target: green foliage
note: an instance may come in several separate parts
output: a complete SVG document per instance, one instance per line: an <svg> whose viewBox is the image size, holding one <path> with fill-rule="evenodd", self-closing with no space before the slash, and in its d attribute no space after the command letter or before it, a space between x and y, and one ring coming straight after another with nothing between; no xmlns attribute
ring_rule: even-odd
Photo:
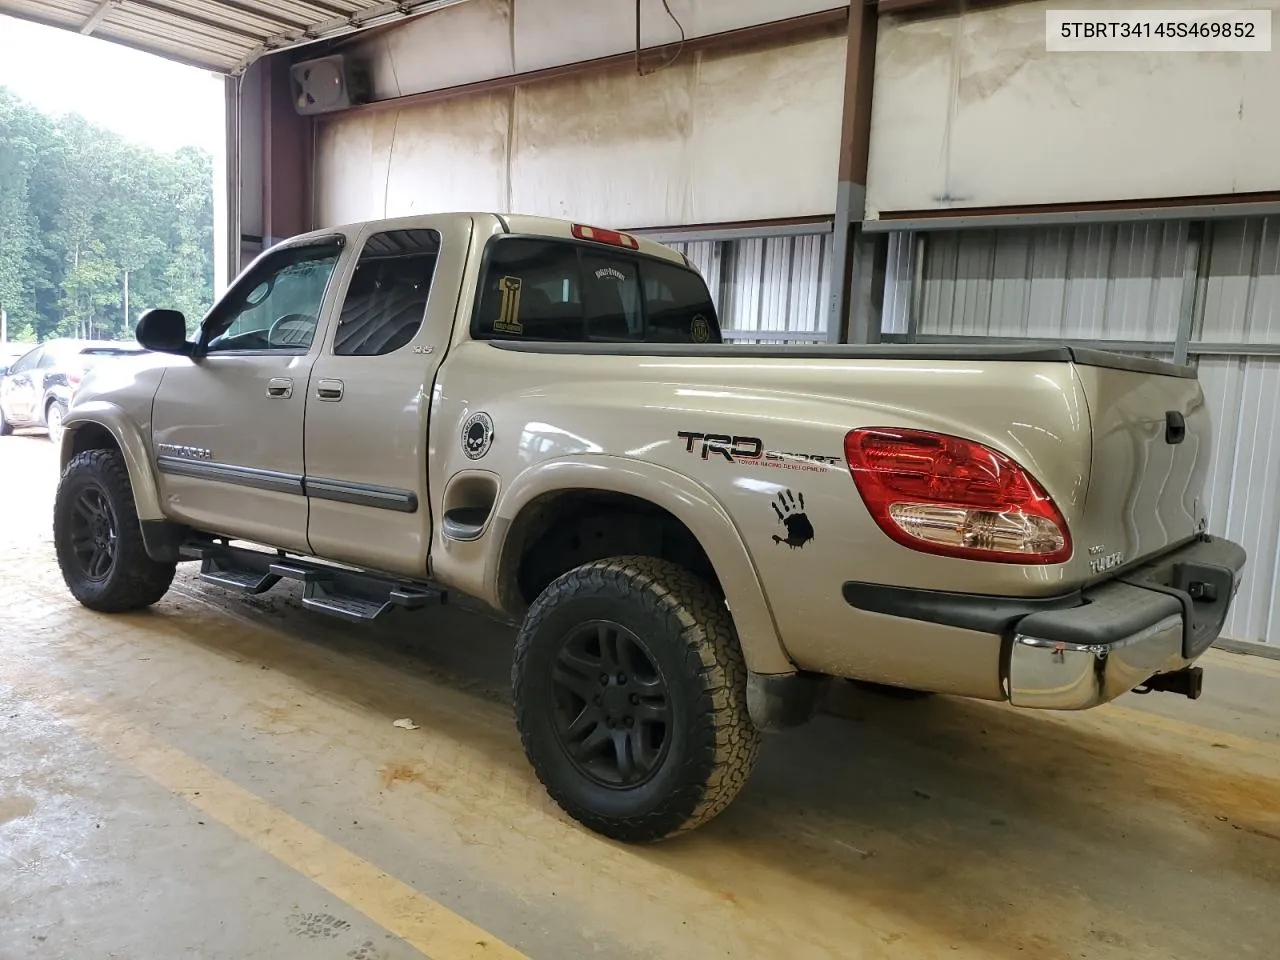
<svg viewBox="0 0 1280 960"><path fill-rule="evenodd" d="M8 313L9 339L42 340L58 335L131 340L138 316L149 307L173 307L197 321L211 304L213 284L213 205L211 156L191 147L167 155L130 143L77 117L48 118L0 86L0 304Z"/></svg>

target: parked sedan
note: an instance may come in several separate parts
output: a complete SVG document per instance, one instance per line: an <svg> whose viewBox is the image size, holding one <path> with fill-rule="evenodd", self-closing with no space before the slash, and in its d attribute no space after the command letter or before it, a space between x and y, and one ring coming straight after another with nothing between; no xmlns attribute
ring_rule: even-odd
<svg viewBox="0 0 1280 960"><path fill-rule="evenodd" d="M0 357L0 435L8 434L15 428L44 428L53 442L60 442L62 420L73 394L90 368L104 359L139 355L145 351L136 344L125 342L58 339L34 347L4 367L5 359Z"/></svg>

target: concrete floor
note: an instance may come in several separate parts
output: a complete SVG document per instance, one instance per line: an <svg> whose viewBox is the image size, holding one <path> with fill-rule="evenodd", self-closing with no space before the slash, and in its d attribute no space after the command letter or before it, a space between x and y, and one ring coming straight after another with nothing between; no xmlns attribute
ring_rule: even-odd
<svg viewBox="0 0 1280 960"><path fill-rule="evenodd" d="M0 438L0 844L0 960L42 958L391 960L395 958L805 958L1280 958L1280 662L1213 651L1207 658L1205 698L1135 697L1084 715L1049 715L945 698L906 704L840 687L827 716L768 741L760 766L735 806L709 826L680 841L643 849L613 844L578 828L550 803L524 763L506 694L511 632L460 610L406 616L362 630L299 610L295 592L241 600L195 581L186 567L170 596L150 613L106 618L79 608L66 593L51 556L49 507L57 464L43 436ZM420 729L393 727L408 716Z"/></svg>

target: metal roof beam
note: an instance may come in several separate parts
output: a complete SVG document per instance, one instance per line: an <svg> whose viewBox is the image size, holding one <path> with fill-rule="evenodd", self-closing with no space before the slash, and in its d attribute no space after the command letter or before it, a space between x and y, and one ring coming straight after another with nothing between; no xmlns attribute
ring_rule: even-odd
<svg viewBox="0 0 1280 960"><path fill-rule="evenodd" d="M112 7L117 6L122 0L101 0L79 29L79 33L87 36L91 34L110 11Z"/></svg>

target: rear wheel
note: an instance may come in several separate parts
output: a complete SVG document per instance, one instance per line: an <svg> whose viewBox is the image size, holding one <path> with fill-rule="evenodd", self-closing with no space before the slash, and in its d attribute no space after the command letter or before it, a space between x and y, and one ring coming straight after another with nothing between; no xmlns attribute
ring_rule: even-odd
<svg viewBox="0 0 1280 960"><path fill-rule="evenodd" d="M120 453L114 450L95 449L80 453L66 466L58 487L54 510L54 541L57 558L65 581L72 594L83 605L102 612L124 612L148 607L163 597L172 582L177 564L154 562L146 552L126 467Z"/></svg>
<svg viewBox="0 0 1280 960"><path fill-rule="evenodd" d="M557 578L534 602L517 641L513 678L517 722L528 759L552 798L575 819L601 834L624 841L651 842L687 831L717 816L743 787L758 755L759 737L747 714L745 665L725 604L706 583L674 563L646 557L622 557L585 564Z"/></svg>

